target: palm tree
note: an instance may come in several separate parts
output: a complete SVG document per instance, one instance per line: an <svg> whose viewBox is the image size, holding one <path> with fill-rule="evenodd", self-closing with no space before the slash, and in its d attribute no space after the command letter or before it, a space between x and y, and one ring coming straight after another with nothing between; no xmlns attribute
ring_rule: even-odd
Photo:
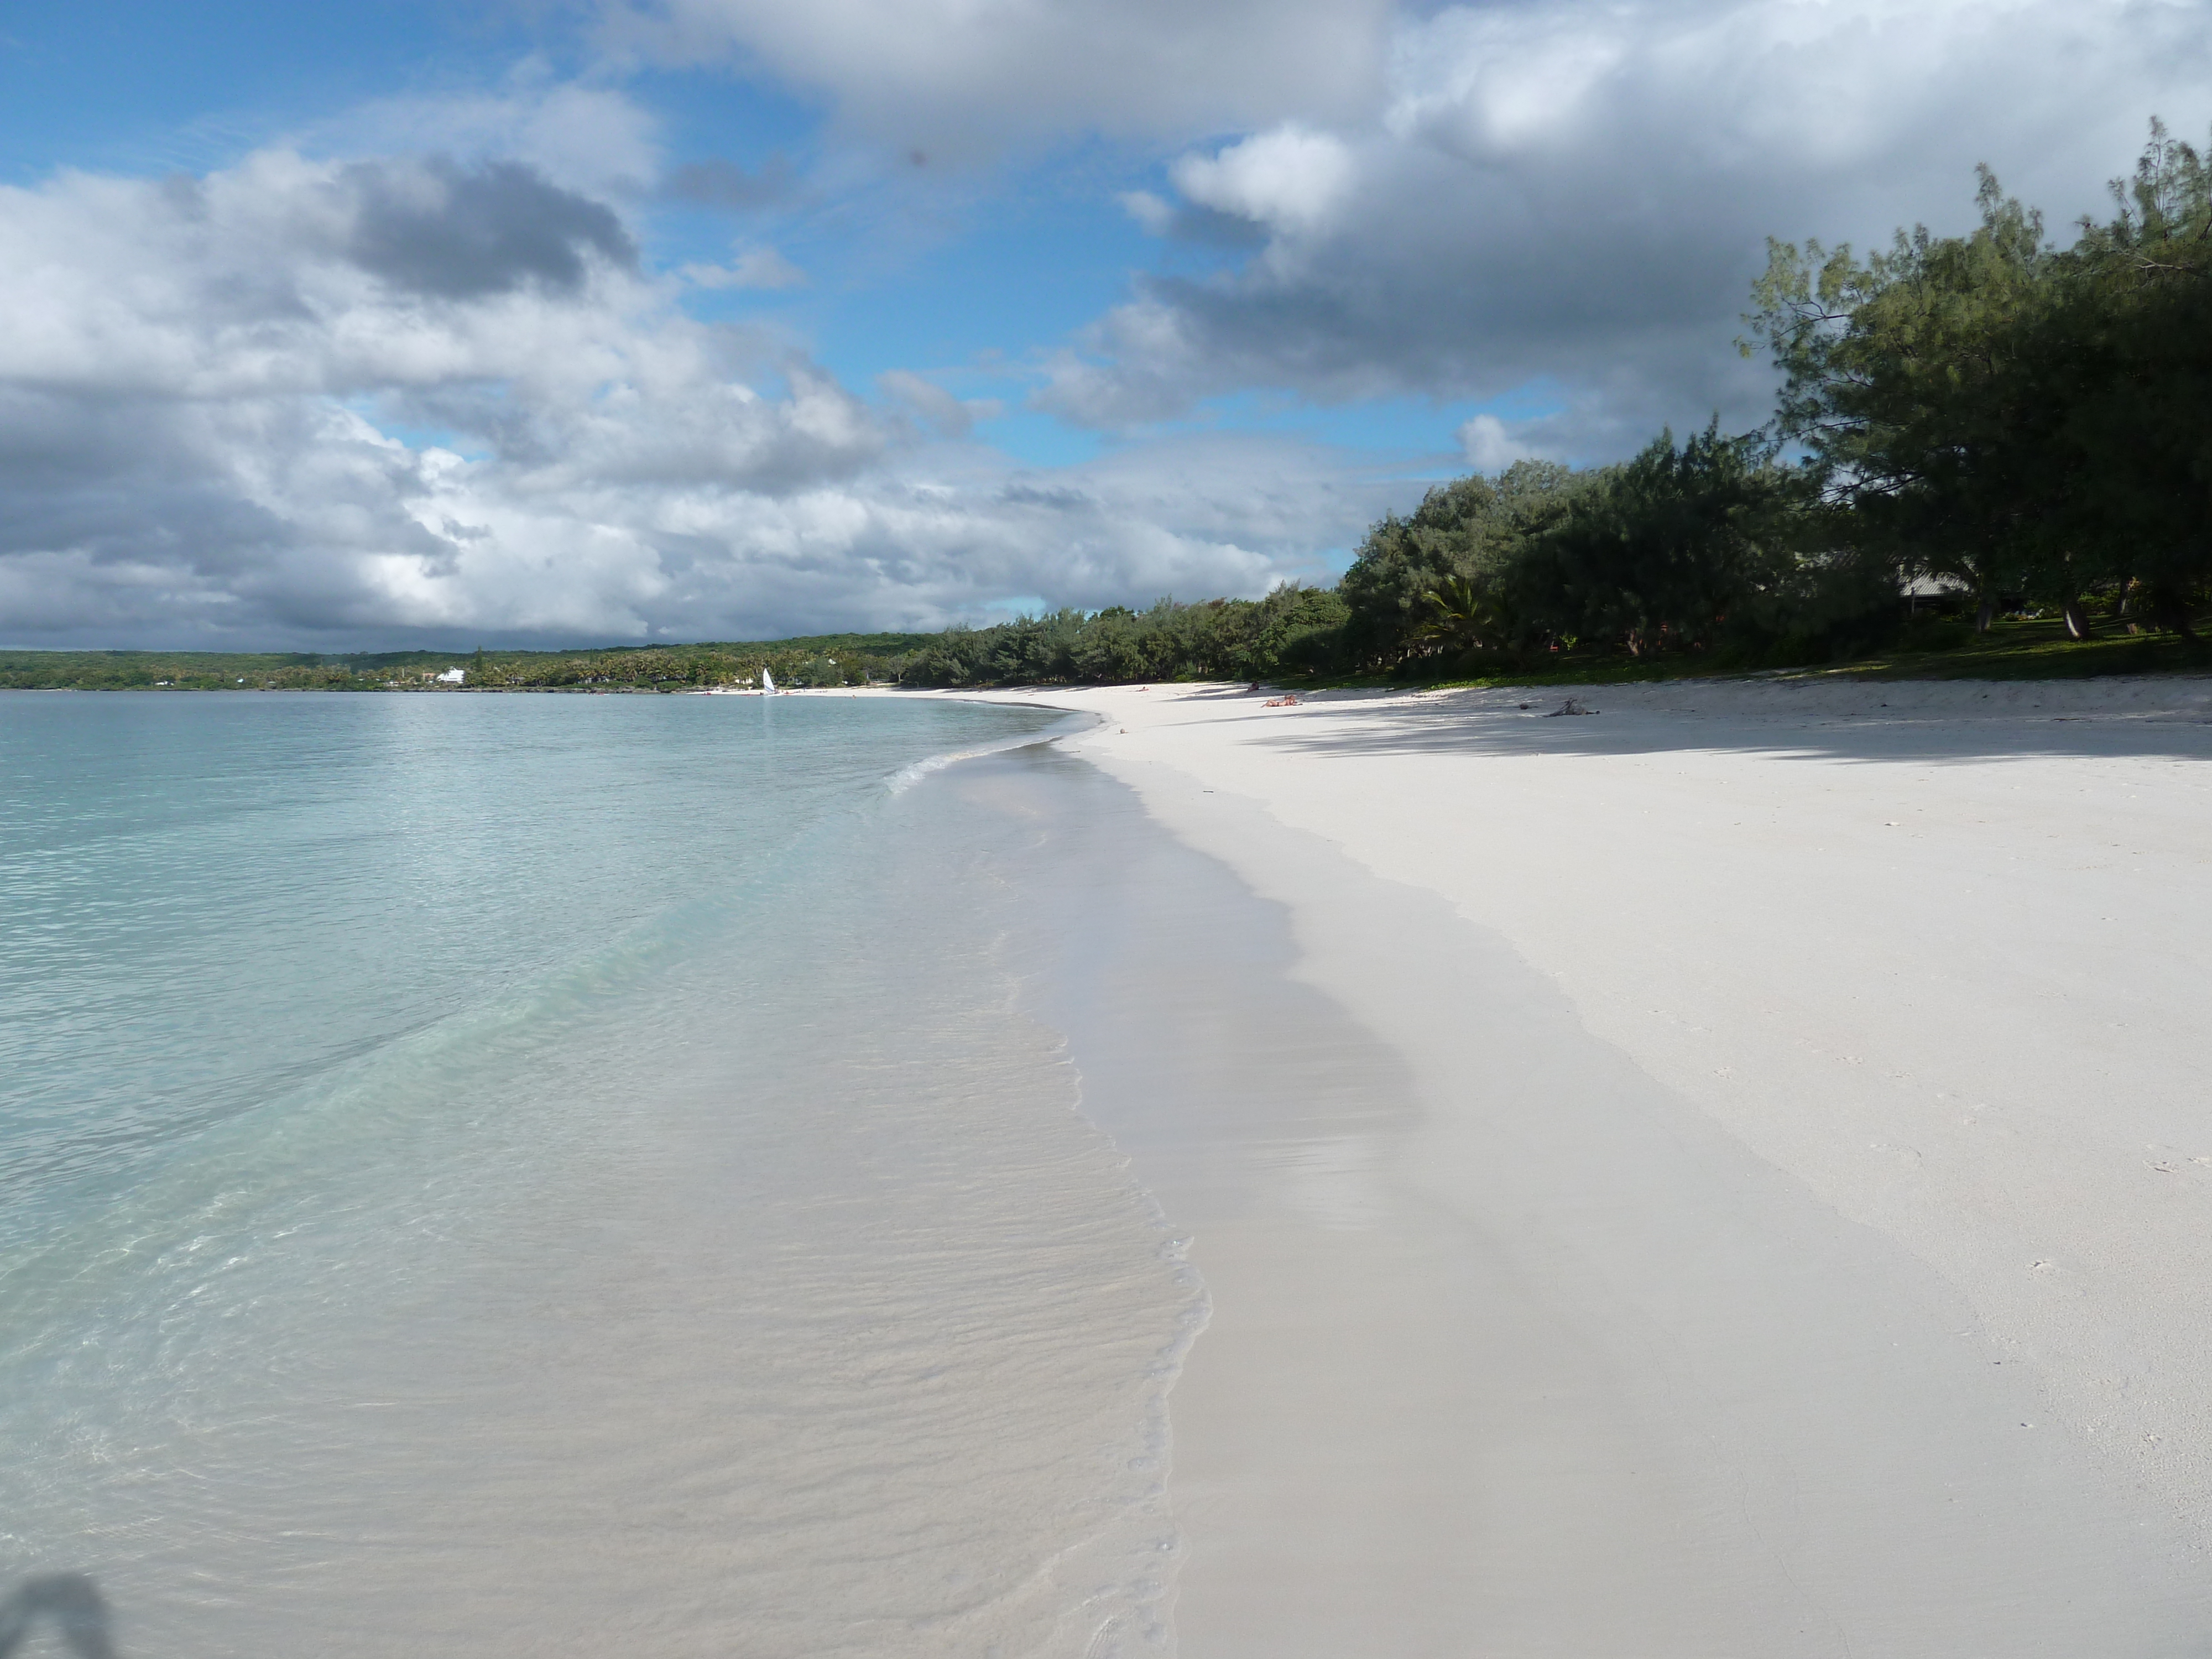
<svg viewBox="0 0 2212 1659"><path fill-rule="evenodd" d="M1503 628L1502 607L1494 597L1481 591L1469 577L1455 576L1444 579L1436 589L1426 591L1420 596L1434 613L1413 631L1416 641L1447 648L1481 648L1496 643Z"/></svg>

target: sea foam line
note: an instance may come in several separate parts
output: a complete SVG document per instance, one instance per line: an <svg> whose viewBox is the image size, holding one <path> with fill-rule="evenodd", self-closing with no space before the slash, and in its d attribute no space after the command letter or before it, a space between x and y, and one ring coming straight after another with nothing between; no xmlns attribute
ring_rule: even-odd
<svg viewBox="0 0 2212 1659"><path fill-rule="evenodd" d="M885 788L893 795L902 793L926 776L957 763L1033 745L1054 742L1104 721L1102 715L1071 712L1057 726L986 744L926 757L900 769L884 780ZM1011 705L1038 708L1042 705Z"/></svg>

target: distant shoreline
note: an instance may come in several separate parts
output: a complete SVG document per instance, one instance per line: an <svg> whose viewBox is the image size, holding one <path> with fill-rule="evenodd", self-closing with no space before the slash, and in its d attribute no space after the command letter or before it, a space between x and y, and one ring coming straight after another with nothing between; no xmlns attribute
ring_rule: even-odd
<svg viewBox="0 0 2212 1659"><path fill-rule="evenodd" d="M1997 684L2020 689L2212 680L2212 669L2195 662L2141 670L2036 674L2006 672L1994 660L1986 674L1841 663L1832 667L1699 673L1687 672L1639 678L1593 678L1564 672L1516 677L1507 673L1477 681L1310 683L1281 679L1255 682L1272 692L1307 698L1432 697L1447 694L1528 690L1559 694L1619 694L1698 686ZM1082 696L1157 689L1163 691L1209 690L1221 682L1045 683L927 688L881 681L780 686L765 695L753 688L692 684L172 684L0 685L0 692L336 692L343 695L717 695L715 696L896 694L994 701L1009 695Z"/></svg>

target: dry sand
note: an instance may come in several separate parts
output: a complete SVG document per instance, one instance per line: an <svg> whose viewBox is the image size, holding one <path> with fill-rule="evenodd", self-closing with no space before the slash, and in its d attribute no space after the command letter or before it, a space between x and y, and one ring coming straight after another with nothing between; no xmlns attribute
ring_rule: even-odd
<svg viewBox="0 0 2212 1659"><path fill-rule="evenodd" d="M1186 1659L1238 1656L2126 1656L2212 1651L2212 1109L2204 1079L2212 996L2212 681L2166 680L2056 685L1701 683L1576 691L1322 696L1278 710L1237 688L1153 687L1029 696L1107 717L1066 745L1135 788L1150 814L1287 913L1295 975L1388 1057L1408 1111L1285 1115L1231 1149L1158 1137L1131 1150L1174 1219L1192 1225L1215 1312L1174 1394L1175 1498L1189 1548L1176 1619ZM1238 1158L1262 1195L1223 1203L1222 1158ZM1570 694L1599 714L1545 719Z"/></svg>

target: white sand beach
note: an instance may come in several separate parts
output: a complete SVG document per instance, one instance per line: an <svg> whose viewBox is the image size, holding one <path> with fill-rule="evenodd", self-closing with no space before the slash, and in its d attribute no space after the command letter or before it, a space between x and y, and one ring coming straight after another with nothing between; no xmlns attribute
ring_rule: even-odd
<svg viewBox="0 0 2212 1659"><path fill-rule="evenodd" d="M2212 680L2062 684L1695 683L1583 691L1326 694L1277 709L1241 688L1169 686L1025 696L1107 717L1066 745L1134 787L1152 816L1288 915L1294 978L1325 995L1390 1061L1409 1110L1255 1107L1235 1146L1155 1127L1127 1147L1206 1275L1214 1311L1172 1396L1175 1510L1188 1548L1175 1620L1186 1659L1238 1656L2117 1656L2199 1652L2212 1633ZM1596 714L1547 718L1571 694Z"/></svg>

